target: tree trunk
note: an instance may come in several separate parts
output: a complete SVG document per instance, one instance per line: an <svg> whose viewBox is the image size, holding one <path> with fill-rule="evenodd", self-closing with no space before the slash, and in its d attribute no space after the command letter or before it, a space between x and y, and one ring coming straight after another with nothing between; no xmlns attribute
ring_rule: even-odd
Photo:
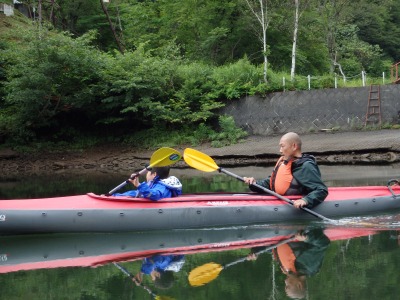
<svg viewBox="0 0 400 300"><path fill-rule="evenodd" d="M267 11L268 13L267 6L267 1L265 4L265 11L264 13L263 0L259 0L261 9L262 23L263 38L262 39L263 46L264 66L264 72L263 70L264 76L264 82L266 83L268 82L267 75L268 65L267 46L267 39L266 35L268 24L266 20L267 16Z"/></svg>
<svg viewBox="0 0 400 300"><path fill-rule="evenodd" d="M299 21L299 1L301 0L295 0L295 14L294 31L293 36L292 55L291 75L291 81L293 82L295 74L296 60L296 52L297 40Z"/></svg>
<svg viewBox="0 0 400 300"><path fill-rule="evenodd" d="M54 11L56 10L54 8L55 4L55 0L51 0L50 2L51 2L50 16L49 17L50 20L54 27L55 25L56 27L55 15Z"/></svg>
<svg viewBox="0 0 400 300"><path fill-rule="evenodd" d="M262 29L262 32L260 40L261 40L263 46L264 70L263 68L264 78L264 83L268 83L267 75L268 67L268 55L267 38L266 34L268 27L269 23L268 14L268 0L258 0L258 7L255 6L257 6L254 2L249 0L245 0L248 6L260 24Z"/></svg>
<svg viewBox="0 0 400 300"><path fill-rule="evenodd" d="M117 44L118 48L122 55L123 53L124 55L124 49L120 40L121 39L119 39L114 26L109 16L108 11L105 5L104 4L103 0L100 0L101 5L104 12L106 16L112 32L115 40Z"/></svg>
<svg viewBox="0 0 400 300"><path fill-rule="evenodd" d="M38 3L38 19L39 25L41 28L42 18L42 0L39 0Z"/></svg>

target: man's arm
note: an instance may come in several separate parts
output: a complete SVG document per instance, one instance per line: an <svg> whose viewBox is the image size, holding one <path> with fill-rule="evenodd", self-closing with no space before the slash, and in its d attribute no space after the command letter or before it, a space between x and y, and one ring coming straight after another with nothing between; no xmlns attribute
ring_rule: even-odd
<svg viewBox="0 0 400 300"><path fill-rule="evenodd" d="M309 161L304 163L301 167L294 170L293 175L299 183L304 188L305 194L303 198L307 203L307 206L311 208L319 204L324 201L328 194L328 189L322 180L320 172L318 166L313 162Z"/></svg>

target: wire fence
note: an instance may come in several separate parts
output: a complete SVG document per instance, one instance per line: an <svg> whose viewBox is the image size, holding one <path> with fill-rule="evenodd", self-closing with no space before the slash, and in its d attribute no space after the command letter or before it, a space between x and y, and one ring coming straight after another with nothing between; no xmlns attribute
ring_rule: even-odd
<svg viewBox="0 0 400 300"><path fill-rule="evenodd" d="M361 71L361 72L351 76L342 76L335 73L332 77L324 76L314 76L310 75L304 76L296 76L293 82L289 79L284 76L282 78L282 90L285 91L289 90L293 90L293 87L310 90L312 89L327 88L359 87L364 87L368 85L375 84L380 84L384 85L393 83L391 79L386 78L386 73L382 72L382 77L368 77L366 71Z"/></svg>

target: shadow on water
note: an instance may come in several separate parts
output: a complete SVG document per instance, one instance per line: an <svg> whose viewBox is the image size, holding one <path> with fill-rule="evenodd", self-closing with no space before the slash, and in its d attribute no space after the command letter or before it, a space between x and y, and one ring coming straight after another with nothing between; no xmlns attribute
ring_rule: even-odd
<svg viewBox="0 0 400 300"><path fill-rule="evenodd" d="M1 299L114 299L302 299L394 299L399 292L400 269L400 213L381 216L352 218L350 224L331 225L318 220L305 224L281 224L205 229L99 234L60 234L0 236L0 273ZM89 192L104 193L125 180L128 174L55 174L25 178L0 178L0 198L30 198L69 195ZM399 177L397 168L389 166L321 166L321 171L328 186L385 185L388 180ZM247 187L240 182L225 175L216 173L203 173L190 169L173 169L172 173L180 178L187 192L225 191L240 192L247 191ZM235 168L234 172L242 176L250 175L260 178L271 171L266 167L258 168ZM358 222L362 224L379 224L379 226L353 226Z"/></svg>

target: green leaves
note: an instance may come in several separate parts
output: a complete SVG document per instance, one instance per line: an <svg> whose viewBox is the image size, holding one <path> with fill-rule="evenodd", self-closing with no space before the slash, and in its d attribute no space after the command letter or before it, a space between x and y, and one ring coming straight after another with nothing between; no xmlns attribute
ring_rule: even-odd
<svg viewBox="0 0 400 300"><path fill-rule="evenodd" d="M5 53L7 61L7 79L6 86L8 93L6 97L6 104L14 108L16 122L15 127L25 128L34 131L58 125L58 118L60 114L68 115L87 106L94 100L91 87L99 80L96 70L102 65L99 57L99 53L89 46L93 37L91 33L75 39L65 34L45 34L39 39L35 31L26 31L20 36L21 40L9 44Z"/></svg>

